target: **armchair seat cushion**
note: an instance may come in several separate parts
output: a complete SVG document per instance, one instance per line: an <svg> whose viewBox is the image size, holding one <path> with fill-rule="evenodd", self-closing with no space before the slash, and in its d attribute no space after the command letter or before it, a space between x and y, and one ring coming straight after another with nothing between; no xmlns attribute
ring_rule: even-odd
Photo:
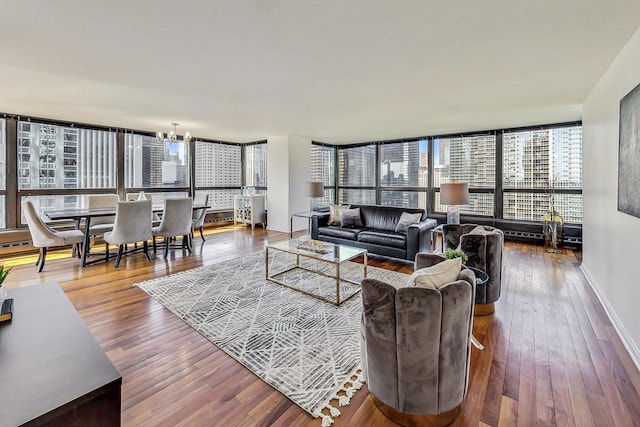
<svg viewBox="0 0 640 427"><path fill-rule="evenodd" d="M333 226L326 227L318 227L318 234L320 237L325 236L357 241L357 236L362 230L362 228L344 228Z"/></svg>
<svg viewBox="0 0 640 427"><path fill-rule="evenodd" d="M383 246L387 246L399 248L405 248L407 236L404 234L389 231L377 230L368 229L370 230L365 230L358 233L357 238L359 242L374 244Z"/></svg>

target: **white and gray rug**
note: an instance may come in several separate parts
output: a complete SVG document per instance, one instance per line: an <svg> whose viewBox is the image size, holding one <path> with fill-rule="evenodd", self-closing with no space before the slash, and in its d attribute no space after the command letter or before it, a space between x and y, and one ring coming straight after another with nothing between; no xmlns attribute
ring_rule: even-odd
<svg viewBox="0 0 640 427"><path fill-rule="evenodd" d="M329 425L340 412L333 402L345 407L363 381L360 371L360 325L361 299L358 294L338 307L302 293L265 280L264 252L258 252L239 258L136 284L143 290L228 354L313 416L322 418L322 425ZM288 276L287 280L298 280L300 286L312 288L316 292L335 292L335 280L326 290L319 276L302 272L298 278ZM408 275L369 266L368 276L389 282L406 282ZM293 261L290 255L278 251L274 257L270 252L270 268L278 272ZM362 278L362 264L349 262L342 265L341 274L353 279Z"/></svg>

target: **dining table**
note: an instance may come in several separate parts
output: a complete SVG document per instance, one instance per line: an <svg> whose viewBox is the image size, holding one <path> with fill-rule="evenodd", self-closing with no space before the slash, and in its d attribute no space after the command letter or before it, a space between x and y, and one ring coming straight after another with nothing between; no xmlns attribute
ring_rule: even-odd
<svg viewBox="0 0 640 427"><path fill-rule="evenodd" d="M88 231L91 224L91 219L101 217L116 215L116 207L112 208L74 208L44 211L44 215L52 221L74 220L76 229L81 229L82 220L84 220L84 237L81 255L81 266L83 267L100 262L109 261L106 257L89 261L88 258L89 253L90 235ZM153 213L161 213L165 210L163 205L156 205L152 207ZM211 206L200 204L193 204L193 210L208 209Z"/></svg>

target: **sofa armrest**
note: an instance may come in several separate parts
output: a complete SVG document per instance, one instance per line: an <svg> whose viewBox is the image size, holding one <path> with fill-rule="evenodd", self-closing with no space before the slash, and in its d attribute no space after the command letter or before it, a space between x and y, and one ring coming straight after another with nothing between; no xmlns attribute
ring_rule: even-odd
<svg viewBox="0 0 640 427"><path fill-rule="evenodd" d="M329 211L320 215L313 215L311 218L311 239L318 239L318 228L321 227L327 226L329 218Z"/></svg>
<svg viewBox="0 0 640 427"><path fill-rule="evenodd" d="M410 260L414 260L416 255L420 252L430 252L431 244L431 230L437 226L437 221L434 219L427 218L417 224L413 224L408 227L407 234L407 254L406 259Z"/></svg>

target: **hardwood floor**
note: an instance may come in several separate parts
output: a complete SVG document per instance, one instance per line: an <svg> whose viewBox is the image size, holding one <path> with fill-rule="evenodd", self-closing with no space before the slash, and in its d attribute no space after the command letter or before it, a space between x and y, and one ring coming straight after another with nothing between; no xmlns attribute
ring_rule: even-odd
<svg viewBox="0 0 640 427"><path fill-rule="evenodd" d="M192 329L132 284L141 281L234 258L246 253L263 249L267 241L287 239L288 234L223 226L209 231L204 243L197 237L194 242L194 253L188 257L179 249L165 261L160 253L149 263L141 253L124 258L119 269L114 269L112 263L94 265L83 269L66 252L53 252L41 274L35 273L36 256L8 259L10 264L19 263L6 281L9 288L51 281L58 282L123 377L122 398L122 423L126 426L228 426L239 425L320 426L320 421L311 417ZM590 426L640 426L640 376L598 301L579 269L580 253L566 251L558 255L545 253L541 247L506 242L502 293L494 315L474 318L474 335L485 345L485 350L472 349L469 390L462 407L462 415L454 422L455 426L504 426L527 425ZM368 398L365 385L335 421L334 426L359 425L395 425L382 415ZM371 255L370 265L411 273L411 264Z"/></svg>

